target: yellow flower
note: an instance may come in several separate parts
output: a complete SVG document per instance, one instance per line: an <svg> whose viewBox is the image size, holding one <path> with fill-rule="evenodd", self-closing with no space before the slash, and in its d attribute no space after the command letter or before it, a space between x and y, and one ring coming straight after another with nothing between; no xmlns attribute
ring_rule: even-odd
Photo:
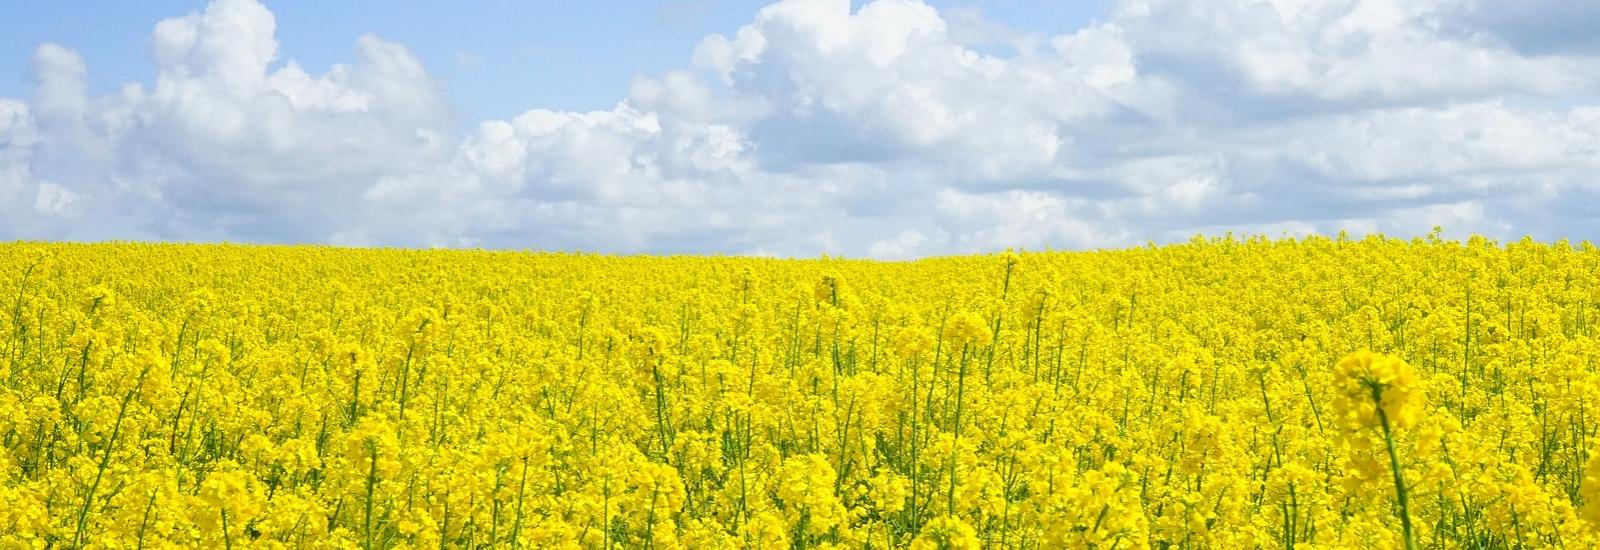
<svg viewBox="0 0 1600 550"><path fill-rule="evenodd" d="M261 513L267 501L260 481L241 470L238 464L224 460L218 464L218 469L207 475L201 483L197 497L199 506L193 509L194 521L205 531L219 537L232 539L243 535L246 527Z"/></svg>
<svg viewBox="0 0 1600 550"><path fill-rule="evenodd" d="M831 273L820 278L813 287L813 297L819 303L827 305L839 305L841 296L841 291L844 283L840 275Z"/></svg>
<svg viewBox="0 0 1600 550"><path fill-rule="evenodd" d="M943 339L957 350L968 345L979 347L988 345L992 337L991 332L982 319L970 312L962 312L954 315L946 322L943 332Z"/></svg>
<svg viewBox="0 0 1600 550"><path fill-rule="evenodd" d="M92 311L108 307L116 304L118 300L116 292L106 285L96 285L89 288L85 291L86 299L86 306L88 310Z"/></svg>
<svg viewBox="0 0 1600 550"><path fill-rule="evenodd" d="M790 457L784 460L778 480L776 495L786 506L791 516L791 523L798 522L803 514L806 521L804 527L809 534L821 534L840 526L845 518L845 510L835 494L836 472L825 456L818 454L809 454Z"/></svg>
<svg viewBox="0 0 1600 550"><path fill-rule="evenodd" d="M346 463L355 469L353 473L357 473L364 477L369 471L380 479L391 479L397 475L401 467L399 460L400 446L396 433L396 427L381 414L363 417L345 437L344 459Z"/></svg>
<svg viewBox="0 0 1600 550"><path fill-rule="evenodd" d="M1600 530L1600 451L1591 449L1589 457L1582 472L1579 495L1583 504L1581 511L1581 517L1589 523L1593 529Z"/></svg>
<svg viewBox="0 0 1600 550"><path fill-rule="evenodd" d="M895 353L903 358L910 358L919 356L930 351L934 347L935 341L924 329L916 328L905 328L900 330L895 340Z"/></svg>
<svg viewBox="0 0 1600 550"><path fill-rule="evenodd" d="M1425 399L1422 379L1410 365L1396 357L1363 351L1349 355L1335 366L1337 393L1334 403L1349 427L1357 429L1378 427L1384 420L1392 427L1402 428L1414 425L1425 411Z"/></svg>
<svg viewBox="0 0 1600 550"><path fill-rule="evenodd" d="M911 547L916 550L974 550L982 547L982 543L978 538L974 528L962 520L948 516L940 516L928 522L914 540Z"/></svg>

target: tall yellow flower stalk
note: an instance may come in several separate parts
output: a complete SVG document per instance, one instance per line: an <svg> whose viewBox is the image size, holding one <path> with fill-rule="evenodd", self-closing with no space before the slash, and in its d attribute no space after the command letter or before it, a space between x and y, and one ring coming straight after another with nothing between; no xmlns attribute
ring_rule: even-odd
<svg viewBox="0 0 1600 550"><path fill-rule="evenodd" d="M1396 449L1395 434L1397 430L1415 425L1423 414L1425 399L1423 384L1415 369L1400 358L1361 350L1346 357L1335 366L1336 384L1335 405L1347 429L1355 431L1379 428L1385 441L1397 498L1397 514L1400 520L1405 544L1408 550L1416 548L1409 503L1409 492L1404 480L1403 471Z"/></svg>

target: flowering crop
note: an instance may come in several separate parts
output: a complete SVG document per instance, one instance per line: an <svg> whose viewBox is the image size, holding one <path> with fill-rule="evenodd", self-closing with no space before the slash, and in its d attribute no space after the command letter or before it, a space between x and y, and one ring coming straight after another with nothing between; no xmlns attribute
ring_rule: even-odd
<svg viewBox="0 0 1600 550"><path fill-rule="evenodd" d="M1072 548L1595 547L1600 544L1600 340L1600 252L1588 244L1339 238L1220 240L1116 251L949 257L907 263L202 245L13 243L0 246L0 548L92 547L333 548Z"/></svg>

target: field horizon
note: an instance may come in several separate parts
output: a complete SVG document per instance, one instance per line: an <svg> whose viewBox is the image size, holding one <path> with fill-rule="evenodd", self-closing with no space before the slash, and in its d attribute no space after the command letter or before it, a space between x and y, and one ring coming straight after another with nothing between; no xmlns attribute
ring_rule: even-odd
<svg viewBox="0 0 1600 550"><path fill-rule="evenodd" d="M1310 241L1353 242L1372 240L1413 244L1433 243L1504 248L1514 244L1536 244L1582 248L1596 246L1589 238L1574 239L1563 237L1540 239L1528 234L1511 240L1476 234L1455 238L1443 236L1441 227L1426 234L1409 236L1378 232L1355 235L1344 232L1333 234L1278 235L1225 232L1210 235L1197 233L1186 240L1076 249L1036 248L1014 248L935 254L910 258L888 259L821 252L817 255L787 256L759 253L614 251L450 246L353 245L316 242L281 242L152 240L27 240L0 241L0 246L117 246L257 248L268 249L297 248L359 251L428 252L432 251L477 254L580 256L619 258L681 258L807 261L859 261L885 263L910 263L931 260L993 256L1007 253L1026 254L1088 254L1224 243L1243 244L1279 243L1298 243Z"/></svg>

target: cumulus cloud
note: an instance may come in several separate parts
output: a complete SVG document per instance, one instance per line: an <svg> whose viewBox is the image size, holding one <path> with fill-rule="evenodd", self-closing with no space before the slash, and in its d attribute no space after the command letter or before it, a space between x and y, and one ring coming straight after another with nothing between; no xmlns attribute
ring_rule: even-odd
<svg viewBox="0 0 1600 550"><path fill-rule="evenodd" d="M1090 248L1184 239L1197 232L1332 233L1340 230L1421 233L1436 225L1499 236L1593 237L1600 220L1573 202L1600 197L1600 65L1581 31L1531 12L1496 20L1480 0L1121 0L1101 22L1056 37L987 22L977 9L943 13L917 0L783 0L764 8L735 33L705 37L679 71L639 76L611 109L574 113L532 107L520 116L462 126L442 86L404 45L369 36L357 40L352 61L315 76L278 54L273 14L254 0L217 0L203 11L163 21L152 31L153 82L128 84L106 97L88 96L84 60L64 45L42 44L33 55L34 95L0 100L0 235L29 238L138 238L801 255L823 252L893 258L1016 247ZM1560 29L1572 36L1555 41L1538 38Z"/></svg>
<svg viewBox="0 0 1600 550"><path fill-rule="evenodd" d="M1593 87L1597 71L1582 59L1546 56L1527 56L1479 33L1444 31L1441 18L1479 9L1460 0L1307 0L1202 2L1193 0L1128 0L1118 5L1115 18L1118 26L1128 29L1143 56L1162 69L1185 73L1194 81L1240 88L1229 93L1285 98L1383 105L1492 97L1510 93L1560 94Z"/></svg>
<svg viewBox="0 0 1600 550"><path fill-rule="evenodd" d="M250 0L217 0L203 11L160 22L153 31L150 48L156 71L152 84L130 83L108 97L87 97L85 63L75 52L56 44L41 45L34 54L35 95L29 104L11 108L18 130L6 130L5 153L0 156L23 186L35 189L33 230L17 236L64 238L234 239L269 241L322 241L356 203L365 187L388 174L422 171L450 157L453 112L441 89L404 46L368 36L356 43L356 61L314 77L292 61L278 64L274 17L266 8Z"/></svg>
<svg viewBox="0 0 1600 550"><path fill-rule="evenodd" d="M1525 0L1511 3L1486 0L1459 0L1456 9L1446 12L1440 19L1446 28L1464 34L1485 34L1510 46L1520 53L1535 55L1554 54L1600 56L1600 3L1568 0Z"/></svg>
<svg viewBox="0 0 1600 550"><path fill-rule="evenodd" d="M38 140L28 105L20 101L0 98L0 231L21 235L32 216L19 209L19 205L29 204L29 193L36 193L38 184L34 181L31 169L33 150Z"/></svg>

